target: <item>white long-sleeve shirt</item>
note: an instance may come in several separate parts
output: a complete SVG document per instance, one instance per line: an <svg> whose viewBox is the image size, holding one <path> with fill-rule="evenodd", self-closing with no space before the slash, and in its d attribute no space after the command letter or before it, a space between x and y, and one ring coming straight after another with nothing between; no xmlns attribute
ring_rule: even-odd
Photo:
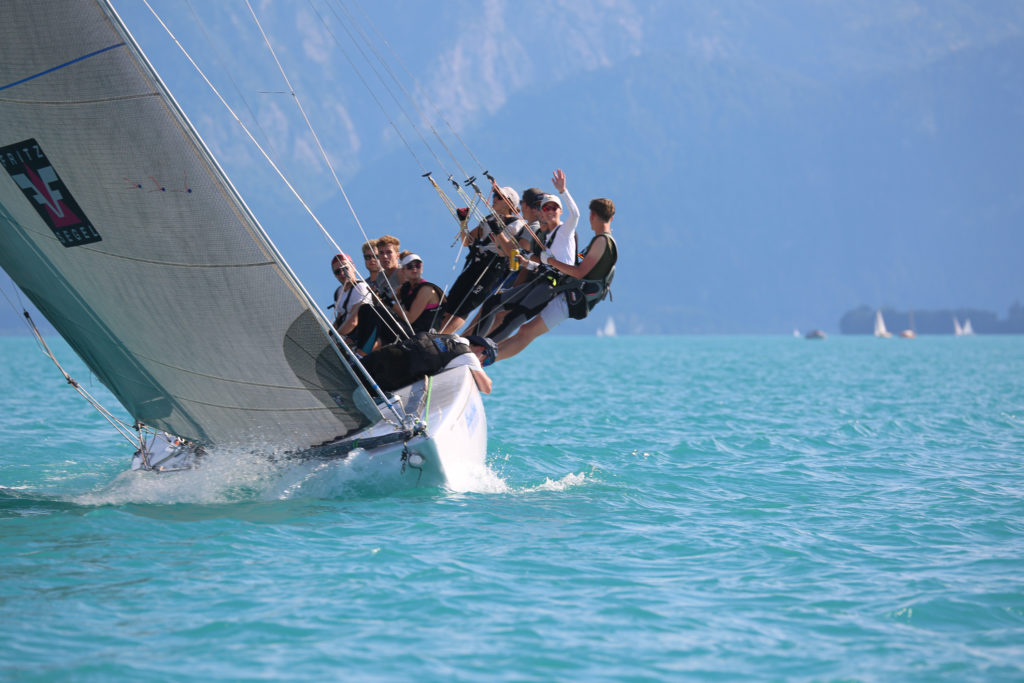
<svg viewBox="0 0 1024 683"><path fill-rule="evenodd" d="M576 231L580 216L580 211L567 189L560 194L564 209L568 212L567 219L553 231L554 238L549 241L548 248L555 259L564 263L575 264L577 248Z"/></svg>

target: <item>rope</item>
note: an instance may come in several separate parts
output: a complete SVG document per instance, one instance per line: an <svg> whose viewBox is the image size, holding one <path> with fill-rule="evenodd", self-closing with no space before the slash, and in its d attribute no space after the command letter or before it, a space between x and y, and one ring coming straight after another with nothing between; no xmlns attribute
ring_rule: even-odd
<svg viewBox="0 0 1024 683"><path fill-rule="evenodd" d="M452 216L460 223L460 236L464 231L463 221L459 218L457 206L443 191L433 178L432 173L425 168L394 121L390 116L377 96L322 15L310 1L310 7L320 20L376 104L423 171L423 177L427 178ZM444 164L421 133L419 129L362 48L353 31L349 29L349 24L359 34L394 81L402 88L393 73L372 45L349 12L343 10L347 18L347 23L332 7L331 11L361 55L364 61L377 77L381 85L391 98L423 144L442 168ZM478 208L477 202L472 200L461 188L458 184L453 182L460 197L470 206L470 210L483 221L484 215ZM436 323L440 309L440 305L434 312L432 324ZM443 289L446 295L454 281L450 280ZM406 323L409 323L404 307L399 307ZM460 257L461 251L455 255L452 272ZM402 87L407 99L415 106L415 102ZM392 296L397 297L392 289ZM434 129L435 136L439 137Z"/></svg>
<svg viewBox="0 0 1024 683"><path fill-rule="evenodd" d="M367 234L363 228L354 208L320 139L279 58L249 1L245 0L248 8L268 50L274 59L291 96L302 116L308 129L313 137L324 161L330 171L335 182L356 222L365 241L369 241ZM394 317L392 311L388 309L388 314L399 327L399 338L403 335L408 338L409 334ZM398 294L394 289L389 279L384 278L392 297L397 300ZM411 327L403 307L399 308L405 323ZM337 252L343 251L335 241L327 235Z"/></svg>
<svg viewBox="0 0 1024 683"><path fill-rule="evenodd" d="M428 90L424 88L411 73L397 53L376 26L357 0L353 0L355 5L366 20L376 33L379 39L387 48L395 59L412 81L418 90L424 94L424 98L431 106L436 114L445 124L451 133L456 138L478 166L483 170L483 166L447 119L443 115L428 94ZM431 125L431 129L449 154L458 165L454 155L444 143L440 136ZM460 170L464 176L469 176L460 166ZM403 88L403 92L414 102L407 92ZM425 116L420 112L424 119L429 122L429 118ZM398 79L392 74L392 78L398 83Z"/></svg>
<svg viewBox="0 0 1024 683"><path fill-rule="evenodd" d="M425 428L429 426L429 410L432 393L433 376L427 376L426 393L426 403L422 414L423 416L423 423Z"/></svg>
<svg viewBox="0 0 1024 683"><path fill-rule="evenodd" d="M247 99L228 69L219 49L217 42L212 40L210 35L206 28L205 24L201 21L190 0L184 0L194 21L199 27L207 44L213 52L222 71L231 83L236 94L246 107L250 117L262 134L275 158L281 158L274 147L272 139L260 122Z"/></svg>
<svg viewBox="0 0 1024 683"><path fill-rule="evenodd" d="M86 390L64 369L50 348L46 343L27 310L23 314L39 345L64 376L66 382L70 385L95 409L110 423L119 434L131 443L133 447L137 447L139 442L136 441L133 432L136 428L116 417ZM141 437L141 425L137 427Z"/></svg>
<svg viewBox="0 0 1024 683"><path fill-rule="evenodd" d="M171 30L150 4L149 0L142 0L157 21L178 47L200 76L245 133L249 139L307 212L337 252L342 251L302 196L240 118ZM348 361L360 369L364 376L368 376L358 359L342 340L341 346ZM387 397L380 391L380 396L393 411L397 419L401 422L402 418ZM321 315L325 324L324 329L339 339L332 325Z"/></svg>

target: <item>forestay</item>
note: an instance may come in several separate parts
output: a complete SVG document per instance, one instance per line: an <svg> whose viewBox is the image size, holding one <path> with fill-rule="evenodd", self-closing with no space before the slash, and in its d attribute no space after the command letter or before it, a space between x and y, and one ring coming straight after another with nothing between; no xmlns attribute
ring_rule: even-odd
<svg viewBox="0 0 1024 683"><path fill-rule="evenodd" d="M105 3L81 0L5 0L0 38L0 264L136 420L204 444L256 443L296 449L352 433L381 417L328 336L323 317L248 210L115 14Z"/></svg>

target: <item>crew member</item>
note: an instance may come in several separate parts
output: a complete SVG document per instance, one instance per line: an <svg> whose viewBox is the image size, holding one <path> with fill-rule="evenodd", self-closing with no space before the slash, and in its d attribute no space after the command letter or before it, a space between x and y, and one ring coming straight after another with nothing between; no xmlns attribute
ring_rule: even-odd
<svg viewBox="0 0 1024 683"><path fill-rule="evenodd" d="M335 316L333 322L335 329L343 336L349 334L356 326L358 319L358 310L361 305L369 301L371 297L369 287L365 282L359 281L351 257L345 253L340 253L333 257L331 265L333 273L341 284L335 291L333 307L335 311Z"/></svg>
<svg viewBox="0 0 1024 683"><path fill-rule="evenodd" d="M509 264L519 246L512 238L518 239L525 222L517 217L515 208L519 201L519 195L513 187L495 188L492 197L492 214L471 231L464 235L463 244L469 247L463 270L450 288L448 298L442 306L443 312L442 332L455 332L463 326L469 314L489 296L509 273Z"/></svg>
<svg viewBox="0 0 1024 683"><path fill-rule="evenodd" d="M462 366L468 366L479 390L485 394L490 394L493 382L482 368L494 362L497 349L493 341L474 335L468 337L430 332L419 332L413 337L378 349L362 359L362 364L384 391L393 391L411 384L427 376L435 375L443 371Z"/></svg>
<svg viewBox="0 0 1024 683"><path fill-rule="evenodd" d="M617 247L611 235L611 222L615 213L614 203L610 199L598 198L590 202L590 224L595 235L584 253L583 260L578 264L561 261L546 250L542 255L543 262L571 279L561 283L553 289L555 295L537 316L522 325L515 335L506 339L499 344L498 359L505 359L518 354L536 338L554 328L568 317L582 318L607 294L617 259Z"/></svg>
<svg viewBox="0 0 1024 683"><path fill-rule="evenodd" d="M407 322L414 332L426 331L434 327L436 312L443 299L443 290L436 285L423 279L423 263L421 257L413 252L402 258L400 262L403 282L399 290L398 302L395 307L395 312L399 319ZM400 310L396 306L401 306Z"/></svg>

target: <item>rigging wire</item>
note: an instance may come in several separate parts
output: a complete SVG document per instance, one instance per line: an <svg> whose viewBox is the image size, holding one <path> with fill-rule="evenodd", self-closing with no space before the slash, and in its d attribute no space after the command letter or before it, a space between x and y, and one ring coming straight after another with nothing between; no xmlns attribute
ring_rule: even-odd
<svg viewBox="0 0 1024 683"><path fill-rule="evenodd" d="M464 168L415 99L404 86L365 31L360 28L358 21L342 2L337 2L351 25L405 97L415 109L423 123L427 126L461 172L467 176ZM334 8L329 5L332 12L384 89L395 103L401 113L439 165L445 170L445 165L420 131L419 127L400 102L384 78L367 55L346 23ZM467 204L471 213L483 223L489 217L479 209L480 201L486 206L486 201L473 177L467 178L465 185L470 186L476 191L476 198L471 198L449 173L448 177L460 198ZM408 143L377 97L359 71L328 25L324 22L325 26L346 58L386 117L408 148ZM429 171L423 174L430 182L441 198L446 207L460 223L460 229L457 241L466 234L464 223L458 216L458 212L453 203L433 179ZM517 244L519 236L511 231L501 216L491 213L496 219L502 232L513 244ZM404 68L404 64L387 41L381 40ZM455 257L451 270L455 271L462 253L461 246ZM479 162L462 139L456 136L474 159ZM497 186L492 176L485 169L484 174ZM450 279L445 288L445 292L449 291L453 283ZM413 151L413 156L422 167L422 163ZM313 7L323 23L323 16ZM452 125L442 116L450 130ZM438 108L428 99L436 111ZM434 321L436 319L439 309L435 312ZM365 13L360 6L360 10L365 17ZM513 208L518 214L518 207Z"/></svg>
<svg viewBox="0 0 1024 683"><path fill-rule="evenodd" d="M133 427L113 414L104 406L64 369L42 336L27 310L23 310L23 315L43 353L53 362L63 375L66 382L70 385L98 412L110 423L112 427L134 447L139 449L142 438L142 425L138 424ZM138 441L136 438L132 431L138 431Z"/></svg>
<svg viewBox="0 0 1024 683"><path fill-rule="evenodd" d="M313 137L324 161L330 171L335 182L365 239L369 240L351 202L324 147L283 66L249 0L244 0L264 40L265 45L273 57L278 68L292 98L303 117L308 129ZM385 278L388 287L391 291L391 296L397 299L397 295L389 279ZM411 330L411 325L403 307L398 307L406 323ZM338 251L342 251L332 239L332 243ZM399 325L401 332L405 334L406 330Z"/></svg>
<svg viewBox="0 0 1024 683"><path fill-rule="evenodd" d="M442 113L429 95L427 90L423 88L416 78L412 74L404 62L372 20L358 0L353 0L354 4L377 35L379 40L385 45L398 63L416 86L419 91L424 93L424 97L447 127L452 134L459 142L481 170L485 168L469 147Z"/></svg>
<svg viewBox="0 0 1024 683"><path fill-rule="evenodd" d="M492 183L497 188L497 183L493 176L489 173L483 165L430 96L428 89L424 88L408 68L397 52L377 27L358 0L353 0L356 7L376 34L381 43L385 45L395 60L402 68L426 101L431 107L438 118L443 121L448 130L459 142L483 173ZM375 49L375 54L406 96L416 107L421 117L430 127L434 135L452 158L464 176L468 178L469 174L464 169L431 122L430 118L416 105L416 101L401 84L401 82L387 66L385 62ZM518 207L513 207L518 215ZM341 4L344 0L335 0ZM373 44L364 37L368 44Z"/></svg>
<svg viewBox="0 0 1024 683"><path fill-rule="evenodd" d="M207 85L254 145L311 217L338 253L342 251L306 201L236 113L191 55L147 0L142 0L147 8L171 39L178 47ZM339 347L343 348L348 361L360 372L378 394L378 398L384 402L400 422L405 422L389 397L382 391L357 358L337 333L333 326L321 313L320 317L326 323L325 327L329 334L337 338Z"/></svg>
<svg viewBox="0 0 1024 683"><path fill-rule="evenodd" d="M215 42L211 38L205 24L198 16L190 0L184 0L195 23L199 26L204 38L214 54L219 65L226 78L231 82L236 94L243 103L251 118L263 136L274 157L280 160L282 157L275 148L271 137L263 127L244 94L233 77Z"/></svg>
<svg viewBox="0 0 1024 683"><path fill-rule="evenodd" d="M353 0L355 5L374 32L416 87L430 105L437 117L443 121L449 130L491 182L493 191L500 189L493 175L483 167L479 160L443 114L437 105L407 67L401 57L383 35L357 0ZM417 101L407 90L364 31L359 30L363 39L399 88L416 109L424 123L429 127L434 136L452 159L466 179L464 184L473 188L476 193L477 200L486 200L484 195L476 184L475 177L470 177L437 130L428 115L418 106ZM500 227L500 231L514 245L518 245L519 235L512 231L502 216L491 212ZM358 26L358 21L352 18L352 13L346 8L345 12L352 24ZM514 269L518 268L514 253L509 265ZM518 206L512 206L514 214L521 219L521 214ZM474 214L483 221L488 218L475 210ZM457 192L465 199L465 194L460 192L460 187L456 185ZM537 239L532 230L526 229L531 236ZM461 248L456 257L455 264L461 255ZM344 6L343 0L335 0L338 4Z"/></svg>
<svg viewBox="0 0 1024 683"><path fill-rule="evenodd" d="M431 130L438 141L464 176L468 175L421 110L415 100L396 77L394 73L375 48L373 43L361 29L358 23L340 0L336 0L336 4L342 8L342 12L346 15L349 24L358 32L360 37L395 84L401 90L404 97L415 109L423 121ZM332 12L346 30L368 65L374 72L403 115L413 128L439 165L443 169L444 165L437 154L426 140L411 117L388 86L385 80L377 70L356 39L347 28L344 22L332 6Z"/></svg>
<svg viewBox="0 0 1024 683"><path fill-rule="evenodd" d="M441 169L451 177L443 162L424 136L419 127L388 85L386 80L375 66L349 28L348 23L360 34L362 40L373 53L384 69L402 92L405 99L409 101L449 155L462 174L466 175L465 171L421 109L417 106L415 98L407 91L379 53L374 47L372 42L367 36L365 32L360 30L358 23L344 7L343 3L337 2L348 18L347 23L330 4L329 6L333 14L347 34L368 66L377 78L381 85L394 102L404 118L408 122L423 144L433 157ZM391 124L401 136L400 132L364 79L360 75L360 78L389 120ZM359 73L358 69L349 57L335 35L325 23L329 31L355 71ZM457 193L469 207L473 204L469 196L460 186L456 185ZM427 170L413 153L423 172ZM486 216L474 211L482 221ZM317 13L323 22L323 17L318 11Z"/></svg>
<svg viewBox="0 0 1024 683"><path fill-rule="evenodd" d="M457 219L457 210L454 204L432 179L430 172L425 166L370 84L322 13L313 5L312 0L307 0L310 8L316 15L355 74L410 154L432 184L451 214ZM328 6L332 13L362 57L401 112L423 144L443 169L444 165L400 103L360 46L352 32L334 9ZM461 247L455 257L451 270L454 271L461 256ZM463 197L475 209L477 205L468 201L468 197ZM445 286L445 292L450 288L451 282ZM392 296L397 297L392 288Z"/></svg>
<svg viewBox="0 0 1024 683"><path fill-rule="evenodd" d="M206 74L151 5L149 0L142 0L151 13L168 35L178 47L228 112L241 128L307 212L328 240L337 251L342 251L309 205L285 174L270 156L264 148L211 81Z"/></svg>

